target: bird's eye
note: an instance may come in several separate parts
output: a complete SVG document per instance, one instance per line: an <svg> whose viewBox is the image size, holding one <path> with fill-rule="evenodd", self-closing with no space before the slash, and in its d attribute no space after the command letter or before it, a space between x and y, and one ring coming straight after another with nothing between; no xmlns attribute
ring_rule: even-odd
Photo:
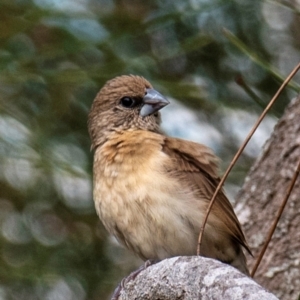
<svg viewBox="0 0 300 300"><path fill-rule="evenodd" d="M129 97L123 97L120 102L123 107L128 108L132 108L135 104L135 100Z"/></svg>

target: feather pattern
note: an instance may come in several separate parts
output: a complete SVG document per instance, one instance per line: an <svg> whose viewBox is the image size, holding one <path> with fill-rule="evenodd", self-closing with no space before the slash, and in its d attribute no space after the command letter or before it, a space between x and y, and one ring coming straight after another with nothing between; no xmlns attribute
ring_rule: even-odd
<svg viewBox="0 0 300 300"><path fill-rule="evenodd" d="M195 193L199 195L199 198L208 200L209 202L212 197L220 180L217 174L218 169L217 162L218 160L207 146L188 141L174 138L167 137L164 144L163 151L171 157L173 161L172 167L169 171L173 173L190 184ZM250 248L247 244L240 224L233 210L231 203L225 195L222 189L217 196L213 208L213 213L222 218L227 232L239 243L251 254Z"/></svg>
<svg viewBox="0 0 300 300"><path fill-rule="evenodd" d="M218 160L209 148L203 145L167 136L160 131L160 114L157 109L165 98L153 90L151 84L140 76L121 76L108 81L96 96L89 115L88 126L94 152L93 170L94 174L94 199L97 212L104 225L121 243L144 259L161 259L181 255L195 255L199 232L210 200L219 182L218 173ZM229 201L222 190L220 191L213 206L204 231L201 255L217 259L232 265L244 273L249 274L242 246L251 254L239 222ZM145 97L151 88L153 97ZM143 105L147 105L147 109L141 114ZM125 107L122 100L126 96Z"/></svg>

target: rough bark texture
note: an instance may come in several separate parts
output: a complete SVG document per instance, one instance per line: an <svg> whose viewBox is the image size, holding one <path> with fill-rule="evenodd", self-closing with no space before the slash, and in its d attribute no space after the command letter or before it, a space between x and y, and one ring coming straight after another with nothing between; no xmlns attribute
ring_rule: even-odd
<svg viewBox="0 0 300 300"><path fill-rule="evenodd" d="M300 96L297 99L293 100L276 126L271 137L264 147L262 154L252 168L238 197L238 203L236 207L236 211L245 231L247 239L252 250L255 258L257 258L258 254L262 247L279 207L283 200L292 177L300 158ZM300 178L298 178L271 242L260 265L254 278L260 284L275 294L281 299L298 299L300 291ZM256 259L250 258L248 260L251 270L255 260Z"/></svg>
<svg viewBox="0 0 300 300"><path fill-rule="evenodd" d="M164 260L161 262L151 266L144 270L134 279L126 283L118 299L121 300L130 300L134 299L145 300L180 300L209 299L238 300L242 299L249 300L274 300L278 298L268 292L251 279L234 268L215 260L201 257L194 256L192 257L177 257Z"/></svg>

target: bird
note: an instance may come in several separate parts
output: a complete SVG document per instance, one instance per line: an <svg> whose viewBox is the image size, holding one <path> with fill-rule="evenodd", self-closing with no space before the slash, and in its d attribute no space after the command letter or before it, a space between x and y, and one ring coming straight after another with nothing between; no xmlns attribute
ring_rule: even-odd
<svg viewBox="0 0 300 300"><path fill-rule="evenodd" d="M219 160L209 147L190 141L168 136L161 129L161 115L160 110L169 104L169 100L155 89L147 79L136 75L121 75L106 82L94 99L88 117L88 129L91 141L91 148L94 153L93 166L93 197L97 213L108 232L115 236L117 240L144 260L153 260L157 261L176 256L191 256L196 255L198 236L210 200L219 182L218 167ZM240 224L228 199L222 189L218 194L207 221L203 235L200 255L218 260L234 267L243 273L249 275L246 259L243 249L251 253Z"/></svg>

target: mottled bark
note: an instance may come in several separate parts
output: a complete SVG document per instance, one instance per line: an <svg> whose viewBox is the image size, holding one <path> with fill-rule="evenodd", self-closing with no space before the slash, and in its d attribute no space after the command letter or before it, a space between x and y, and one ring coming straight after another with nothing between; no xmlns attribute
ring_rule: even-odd
<svg viewBox="0 0 300 300"><path fill-rule="evenodd" d="M245 181L244 185L237 198L236 211L245 231L246 236L255 258L248 258L250 270L262 247L279 207L283 200L300 157L300 96L289 105L284 114L275 127L272 135L264 147L262 153L254 165ZM298 178L271 242L266 252L263 260L254 278L260 284L265 287L276 295L281 299L298 299L300 292L300 178Z"/></svg>
<svg viewBox="0 0 300 300"><path fill-rule="evenodd" d="M211 300L215 299L232 300L277 300L275 296L268 292L251 279L234 268L216 260L194 256L192 257L178 257L166 259L161 262L151 266L144 270L134 279L126 283L118 299L121 300L130 300L134 299L145 300L185 300L204 299Z"/></svg>

